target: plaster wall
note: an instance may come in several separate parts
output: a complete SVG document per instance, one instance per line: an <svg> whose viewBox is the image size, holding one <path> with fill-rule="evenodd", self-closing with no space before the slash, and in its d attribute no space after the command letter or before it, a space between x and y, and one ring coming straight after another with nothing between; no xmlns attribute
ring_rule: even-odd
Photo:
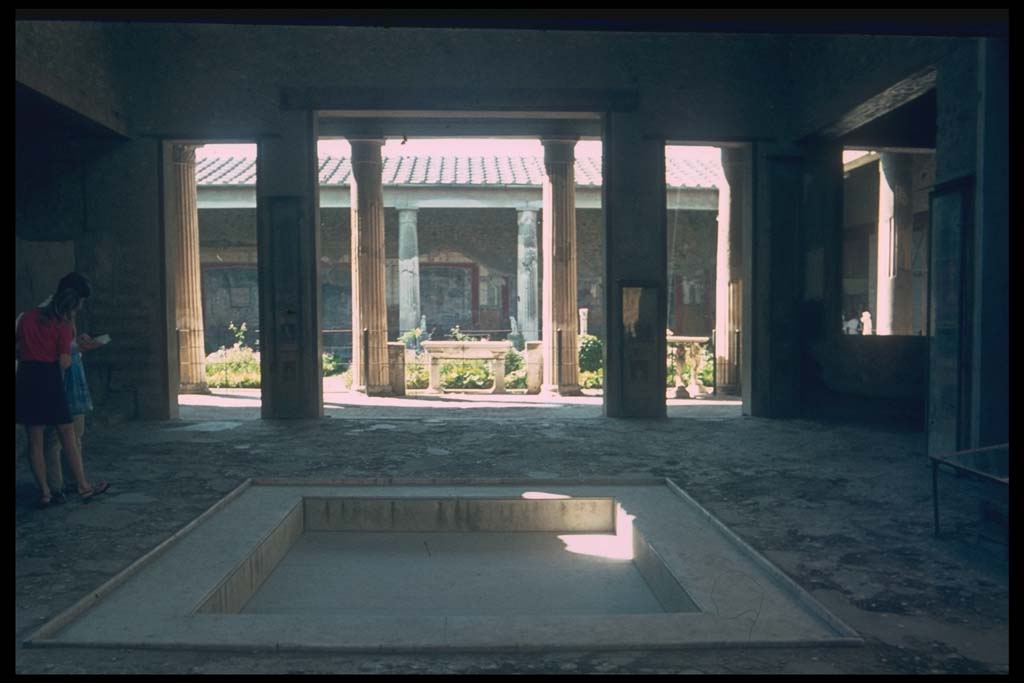
<svg viewBox="0 0 1024 683"><path fill-rule="evenodd" d="M118 59L122 53L118 48L119 37L113 26L91 22L51 22L17 21L15 25L16 81L28 86L57 102L119 133L125 133L129 124L125 110L128 100L121 76L124 72Z"/></svg>
<svg viewBox="0 0 1024 683"><path fill-rule="evenodd" d="M793 139L802 139L839 120L863 102L886 90L903 79L918 73L947 58L951 53L971 45L974 40L965 38L906 36L829 35L825 36L793 36L788 53L788 74L792 84L789 91L793 98L793 115L787 135Z"/></svg>

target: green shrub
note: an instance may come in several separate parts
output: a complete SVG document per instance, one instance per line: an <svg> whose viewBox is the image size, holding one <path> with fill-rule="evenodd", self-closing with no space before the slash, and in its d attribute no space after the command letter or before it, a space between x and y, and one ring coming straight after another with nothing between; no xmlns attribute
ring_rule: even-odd
<svg viewBox="0 0 1024 683"><path fill-rule="evenodd" d="M410 362L405 365L406 373L406 387L409 389L426 389L429 385L429 371L425 364L421 362Z"/></svg>
<svg viewBox="0 0 1024 683"><path fill-rule="evenodd" d="M505 370L506 374L510 374L523 368L524 368L525 362L523 355L521 354L513 348L508 351L505 356Z"/></svg>
<svg viewBox="0 0 1024 683"><path fill-rule="evenodd" d="M428 336L418 327L407 331L398 338L398 340L404 343L407 349L421 350L421 342L425 340Z"/></svg>
<svg viewBox="0 0 1024 683"><path fill-rule="evenodd" d="M443 387L449 388L472 389L483 389L493 387L493 379L487 363L483 361L458 361L441 364L441 382Z"/></svg>
<svg viewBox="0 0 1024 683"><path fill-rule="evenodd" d="M217 355L217 360L206 363L205 368L208 386L212 388L260 388L260 362L251 348L237 345L230 349L221 349Z"/></svg>
<svg viewBox="0 0 1024 683"><path fill-rule="evenodd" d="M701 383L706 387L713 387L714 381L714 354L707 349L704 350L704 363L699 373L698 378Z"/></svg>
<svg viewBox="0 0 1024 683"><path fill-rule="evenodd" d="M450 329L449 335L451 340L456 341L473 341L473 336L463 333L458 325Z"/></svg>
<svg viewBox="0 0 1024 683"><path fill-rule="evenodd" d="M342 361L340 357L332 353L324 353L322 367L323 377L332 376L341 374L347 370L348 365Z"/></svg>
<svg viewBox="0 0 1024 683"><path fill-rule="evenodd" d="M599 369L592 371L581 371L579 374L579 387L586 389L598 389L603 388L603 369Z"/></svg>
<svg viewBox="0 0 1024 683"><path fill-rule="evenodd" d="M246 347L245 336L248 330L247 323L243 321L239 326L235 326L234 322L230 320L228 328L236 340L236 347Z"/></svg>
<svg viewBox="0 0 1024 683"><path fill-rule="evenodd" d="M675 364L674 359L670 357L666 369L666 388L675 387ZM686 384L688 375L688 367L684 365L681 377L684 385Z"/></svg>
<svg viewBox="0 0 1024 683"><path fill-rule="evenodd" d="M527 388L527 372L526 368L520 368L508 373L505 377L505 386L509 389L523 389Z"/></svg>
<svg viewBox="0 0 1024 683"><path fill-rule="evenodd" d="M603 343L601 339L593 335L587 335L582 335L579 339L579 370L584 371L591 372L603 369Z"/></svg>

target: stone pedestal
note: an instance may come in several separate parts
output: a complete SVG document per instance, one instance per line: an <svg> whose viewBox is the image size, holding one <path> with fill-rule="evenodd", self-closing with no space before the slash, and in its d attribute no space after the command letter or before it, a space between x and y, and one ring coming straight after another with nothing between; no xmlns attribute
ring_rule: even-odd
<svg viewBox="0 0 1024 683"><path fill-rule="evenodd" d="M405 370L405 356L406 348L404 342L388 342L388 351L389 373L391 394L395 396L406 396Z"/></svg>
<svg viewBox="0 0 1024 683"><path fill-rule="evenodd" d="M351 259L353 352L352 357L353 387L370 395L386 395L391 392L388 364L383 192L381 175L382 167L381 147L383 139L351 139L352 154L351 211Z"/></svg>
<svg viewBox="0 0 1024 683"><path fill-rule="evenodd" d="M173 149L173 163L176 183L179 224L179 253L176 282L177 306L177 324L179 351L179 393L209 393L205 373L205 353L200 264L198 215L196 197L195 155L196 145L175 145Z"/></svg>
<svg viewBox="0 0 1024 683"><path fill-rule="evenodd" d="M574 159L575 140L544 140L546 174L543 183L543 247L544 269L542 307L543 325L544 367L543 392L555 392L564 396L582 395L578 385L578 329Z"/></svg>
<svg viewBox="0 0 1024 683"><path fill-rule="evenodd" d="M526 374L527 386L527 394L537 394L541 391L543 371L543 354L542 341L527 341L525 345L527 376Z"/></svg>

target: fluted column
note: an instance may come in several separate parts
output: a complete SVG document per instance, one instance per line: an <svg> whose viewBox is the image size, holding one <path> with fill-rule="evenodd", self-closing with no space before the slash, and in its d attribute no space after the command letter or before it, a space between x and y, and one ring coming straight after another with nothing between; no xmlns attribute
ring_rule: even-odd
<svg viewBox="0 0 1024 683"><path fill-rule="evenodd" d="M715 379L718 386L728 386L733 384L733 369L735 365L735 359L731 357L729 316L730 294L729 284L730 280L731 244L730 237L731 214L731 194L729 184L723 171L718 189L715 304Z"/></svg>
<svg viewBox="0 0 1024 683"><path fill-rule="evenodd" d="M544 373L542 391L551 392L556 391L561 395L581 395L578 383L578 329L574 160L575 140L544 140L545 177L543 183L543 250L544 268L542 305L543 325Z"/></svg>
<svg viewBox="0 0 1024 683"><path fill-rule="evenodd" d="M352 149L351 214L351 254L353 345L352 363L354 387L373 395L390 394L390 384L388 368L384 220L381 147L384 141L380 139L350 140ZM368 338L364 349L364 330L368 330Z"/></svg>
<svg viewBox="0 0 1024 683"><path fill-rule="evenodd" d="M896 334L910 334L912 329L912 272L910 257L912 236L911 175L909 160L905 156L882 153L879 165L879 200L877 238L876 299L875 334L885 335Z"/></svg>
<svg viewBox="0 0 1024 683"><path fill-rule="evenodd" d="M533 209L519 209L518 214L517 262L517 313L519 326L525 341L539 340L538 297L538 288L539 272L537 236L537 211Z"/></svg>
<svg viewBox="0 0 1024 683"><path fill-rule="evenodd" d="M413 209L401 209L399 213L399 335L419 326L420 319L420 294L419 257L417 227L417 211Z"/></svg>
<svg viewBox="0 0 1024 683"><path fill-rule="evenodd" d="M179 252L176 283L177 307L176 314L179 348L179 393L209 393L205 375L205 351L201 283L198 214L196 195L195 155L196 145L175 145L173 149L173 162L177 191L179 226Z"/></svg>

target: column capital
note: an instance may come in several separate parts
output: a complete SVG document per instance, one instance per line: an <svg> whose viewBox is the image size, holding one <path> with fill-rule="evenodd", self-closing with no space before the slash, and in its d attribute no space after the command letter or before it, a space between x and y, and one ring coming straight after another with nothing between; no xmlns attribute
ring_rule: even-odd
<svg viewBox="0 0 1024 683"><path fill-rule="evenodd" d="M351 147L351 156L350 160L352 164L375 164L380 165L382 162L381 148L385 141L383 138L350 138L349 140Z"/></svg>
<svg viewBox="0 0 1024 683"><path fill-rule="evenodd" d="M544 164L556 163L574 164L574 149L578 138L560 138L554 139L541 139L544 150Z"/></svg>
<svg viewBox="0 0 1024 683"><path fill-rule="evenodd" d="M203 145L189 144L174 144L172 147L172 161L176 164L190 164L194 165L196 160L196 149Z"/></svg>

